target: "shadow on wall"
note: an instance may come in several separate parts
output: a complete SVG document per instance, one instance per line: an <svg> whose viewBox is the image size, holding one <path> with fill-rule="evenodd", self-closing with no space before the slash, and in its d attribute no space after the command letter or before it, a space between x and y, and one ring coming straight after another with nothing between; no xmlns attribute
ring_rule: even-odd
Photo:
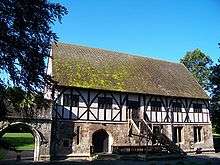
<svg viewBox="0 0 220 165"><path fill-rule="evenodd" d="M51 159L55 160L57 159L62 160L67 158L67 155L72 153L77 142L77 133L80 131L77 131L77 127L75 127L75 124L71 121L53 121L52 125L51 144L51 150L50 148L51 154Z"/></svg>
<svg viewBox="0 0 220 165"><path fill-rule="evenodd" d="M57 117L59 120L59 118L66 119L77 119L77 118L76 114L72 113L76 111L72 110L73 112L70 111L70 109L64 107L59 105L57 105L56 108L56 112L55 112L53 117Z"/></svg>

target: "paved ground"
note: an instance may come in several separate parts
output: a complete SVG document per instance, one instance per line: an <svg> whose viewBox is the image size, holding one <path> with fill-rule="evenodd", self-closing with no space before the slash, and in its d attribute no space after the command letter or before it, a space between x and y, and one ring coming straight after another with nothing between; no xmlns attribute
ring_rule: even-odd
<svg viewBox="0 0 220 165"><path fill-rule="evenodd" d="M33 162L29 160L15 161L16 160L0 161L0 165L22 165L20 164L29 165L113 165L111 164L118 165L165 165L212 165L220 165L220 153L216 153L214 154L208 154L194 155L190 155L186 156L186 158L175 160L167 160L147 161L127 160L106 160L86 161L64 161L44 162Z"/></svg>
<svg viewBox="0 0 220 165"><path fill-rule="evenodd" d="M23 152L19 153L21 157L22 158L26 160L33 160L34 151L21 151ZM7 154L4 155L4 159L9 160L16 160L17 154L15 151L9 151L5 152Z"/></svg>

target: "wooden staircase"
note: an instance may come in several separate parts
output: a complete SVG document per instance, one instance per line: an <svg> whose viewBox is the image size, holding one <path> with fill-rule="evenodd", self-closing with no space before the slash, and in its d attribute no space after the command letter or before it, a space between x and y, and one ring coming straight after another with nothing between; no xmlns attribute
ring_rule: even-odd
<svg viewBox="0 0 220 165"><path fill-rule="evenodd" d="M181 154L185 155L185 152L177 145L171 140L163 133L161 131L157 132L154 132L153 129L153 125L145 120L143 119L138 119L132 120L134 119L129 119L128 121L129 131L128 135L131 136L138 136L140 141L143 141L145 145L143 145L147 148L143 149L144 152L155 153L162 153Z"/></svg>

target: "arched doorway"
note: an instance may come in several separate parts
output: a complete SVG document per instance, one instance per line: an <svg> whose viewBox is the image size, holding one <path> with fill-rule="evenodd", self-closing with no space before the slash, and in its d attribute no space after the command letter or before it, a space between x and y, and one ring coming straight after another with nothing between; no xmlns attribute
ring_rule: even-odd
<svg viewBox="0 0 220 165"><path fill-rule="evenodd" d="M9 149L9 159L13 159L17 157L13 154L17 154L21 155L21 159L31 159L35 161L38 161L39 159L39 154L40 140L40 136L38 131L32 126L26 123L20 122L16 122L14 123L8 124L8 125L1 129L0 130L0 138L4 139L5 138L7 143L11 144L10 143L12 142L8 141L8 143L7 140L10 140L13 142L13 138L15 142L15 140L18 139L18 141L13 144L11 145L14 146L15 146L15 151L14 148L11 152ZM34 139L33 140L31 143L30 138ZM16 135L16 132L18 136L13 136ZM24 136L22 135L23 133L24 135ZM12 152L14 151L15 153Z"/></svg>
<svg viewBox="0 0 220 165"><path fill-rule="evenodd" d="M92 143L94 148L93 149L94 153L109 152L109 136L107 132L103 129L101 129L96 131L95 131L92 136Z"/></svg>

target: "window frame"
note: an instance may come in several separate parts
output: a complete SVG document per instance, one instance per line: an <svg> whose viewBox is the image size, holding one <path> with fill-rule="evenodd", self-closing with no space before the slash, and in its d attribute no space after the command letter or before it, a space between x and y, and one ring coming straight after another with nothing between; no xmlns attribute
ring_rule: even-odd
<svg viewBox="0 0 220 165"><path fill-rule="evenodd" d="M112 109L113 105L113 99L110 97L98 97L98 108L101 109Z"/></svg>
<svg viewBox="0 0 220 165"><path fill-rule="evenodd" d="M182 112L182 104L179 102L173 102L172 105L171 109L172 107L172 112ZM179 104L181 106L176 106Z"/></svg>
<svg viewBox="0 0 220 165"><path fill-rule="evenodd" d="M140 109L140 102L138 101L128 100L126 106L127 104L128 109Z"/></svg>
<svg viewBox="0 0 220 165"><path fill-rule="evenodd" d="M195 143L203 142L202 141L202 126L194 126L193 131L194 144Z"/></svg>
<svg viewBox="0 0 220 165"><path fill-rule="evenodd" d="M182 143L183 141L183 137L182 139L183 135L183 130L182 132L183 128L184 127L179 126L175 126L174 128L173 126L173 142L176 143Z"/></svg>
<svg viewBox="0 0 220 165"><path fill-rule="evenodd" d="M77 133L76 140L76 145L79 145L80 143L80 126L77 126L76 129L76 135Z"/></svg>
<svg viewBox="0 0 220 165"><path fill-rule="evenodd" d="M72 95L68 93L64 93L63 96L63 106L72 107L78 107L79 105L79 95Z"/></svg>
<svg viewBox="0 0 220 165"><path fill-rule="evenodd" d="M151 111L157 112L161 112L162 110L162 102L160 101L151 101L150 104ZM158 105L158 103L159 103L159 104Z"/></svg>
<svg viewBox="0 0 220 165"><path fill-rule="evenodd" d="M202 104L196 103L194 103L193 106L193 112L196 113L202 113Z"/></svg>

